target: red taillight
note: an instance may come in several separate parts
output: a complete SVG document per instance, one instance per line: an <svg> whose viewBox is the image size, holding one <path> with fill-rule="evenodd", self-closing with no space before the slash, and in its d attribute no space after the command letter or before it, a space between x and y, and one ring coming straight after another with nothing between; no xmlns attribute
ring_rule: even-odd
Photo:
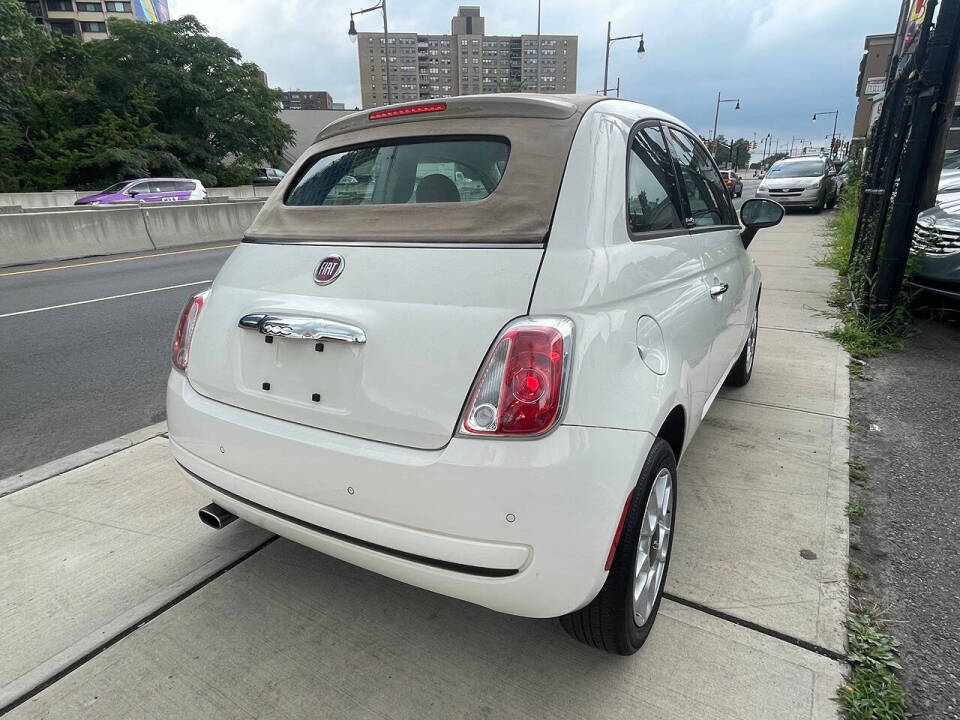
<svg viewBox="0 0 960 720"><path fill-rule="evenodd" d="M568 318L527 318L512 323L501 333L485 361L470 395L459 428L461 434L476 435L529 436L547 432L559 418L569 371L567 367L573 344L573 324Z"/></svg>
<svg viewBox="0 0 960 720"><path fill-rule="evenodd" d="M368 116L369 120L376 120L428 113L433 113L445 111L447 107L445 103L431 103L393 108L384 110L372 111Z"/></svg>
<svg viewBox="0 0 960 720"><path fill-rule="evenodd" d="M190 346L199 316L210 290L206 289L192 295L187 301L179 317L172 346L172 361L175 368L185 372L188 363Z"/></svg>

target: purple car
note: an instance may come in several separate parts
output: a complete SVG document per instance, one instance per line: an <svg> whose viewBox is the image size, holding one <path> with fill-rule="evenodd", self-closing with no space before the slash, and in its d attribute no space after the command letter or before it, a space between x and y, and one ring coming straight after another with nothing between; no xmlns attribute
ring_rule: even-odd
<svg viewBox="0 0 960 720"><path fill-rule="evenodd" d="M207 197L207 192L199 180L182 178L150 178L124 181L113 185L98 193L78 199L74 205L94 205L131 202L171 202L191 200L201 200Z"/></svg>

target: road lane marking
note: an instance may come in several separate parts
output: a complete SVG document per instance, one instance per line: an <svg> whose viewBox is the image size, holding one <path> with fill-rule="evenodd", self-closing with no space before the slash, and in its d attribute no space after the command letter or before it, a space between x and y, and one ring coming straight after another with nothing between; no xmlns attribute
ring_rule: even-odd
<svg viewBox="0 0 960 720"><path fill-rule="evenodd" d="M26 274L37 273L76 268L104 264L116 263L190 253L203 252L237 247L237 243L232 244L222 245L210 247L193 249L173 251L106 260L102 260L45 268L41 268L4 272L0 272L0 277L12 276Z"/></svg>
<svg viewBox="0 0 960 720"><path fill-rule="evenodd" d="M99 298L68 303L32 309L0 314L0 319L10 317L52 310L88 304L158 292L204 284L212 283L212 279L208 280L199 281L128 293L109 296Z"/></svg>

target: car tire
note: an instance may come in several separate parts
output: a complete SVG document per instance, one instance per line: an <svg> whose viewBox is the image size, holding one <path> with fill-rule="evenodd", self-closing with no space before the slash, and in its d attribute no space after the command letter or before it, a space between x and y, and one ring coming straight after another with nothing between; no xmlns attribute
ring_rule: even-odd
<svg viewBox="0 0 960 720"><path fill-rule="evenodd" d="M726 378L726 384L735 387L745 386L750 380L755 359L758 328L759 300L752 319L749 334L739 357Z"/></svg>
<svg viewBox="0 0 960 720"><path fill-rule="evenodd" d="M818 214L822 212L826 205L826 193L824 192L822 196L819 197L817 203L813 208L814 213Z"/></svg>
<svg viewBox="0 0 960 720"><path fill-rule="evenodd" d="M614 654L633 655L643 645L653 626L664 591L672 546L676 506L677 464L671 445L657 437L647 458L631 498L611 567L602 589L588 605L559 619L569 635L583 643ZM647 568L638 579L637 564ZM638 584L640 588L639 600L634 602ZM655 558L656 568L651 562Z"/></svg>

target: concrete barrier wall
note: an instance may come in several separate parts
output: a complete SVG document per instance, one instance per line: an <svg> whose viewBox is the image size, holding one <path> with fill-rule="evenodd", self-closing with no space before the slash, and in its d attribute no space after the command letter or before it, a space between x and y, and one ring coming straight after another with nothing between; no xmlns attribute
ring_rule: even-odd
<svg viewBox="0 0 960 720"><path fill-rule="evenodd" d="M50 209L0 215L0 267L100 255L105 255L208 243L240 240L262 206L263 200L207 203L148 204L118 208L80 209L74 210Z"/></svg>
<svg viewBox="0 0 960 720"><path fill-rule="evenodd" d="M262 206L262 201L249 201L245 202L217 203L206 205L183 205L179 204L143 205L142 210L148 234L157 249L201 243L239 240L253 221Z"/></svg>
<svg viewBox="0 0 960 720"><path fill-rule="evenodd" d="M32 212L0 215L0 266L33 263L96 255L103 255L153 249L139 208L124 208L94 212L80 210L69 212Z"/></svg>
<svg viewBox="0 0 960 720"><path fill-rule="evenodd" d="M209 198L252 198L256 197L254 187L250 185L246 186L225 187L213 188L207 188Z"/></svg>
<svg viewBox="0 0 960 720"><path fill-rule="evenodd" d="M70 206L82 195L72 190L59 190L50 192L8 193L0 193L0 205L18 205L24 208L42 208ZM90 193L82 193L85 195Z"/></svg>

